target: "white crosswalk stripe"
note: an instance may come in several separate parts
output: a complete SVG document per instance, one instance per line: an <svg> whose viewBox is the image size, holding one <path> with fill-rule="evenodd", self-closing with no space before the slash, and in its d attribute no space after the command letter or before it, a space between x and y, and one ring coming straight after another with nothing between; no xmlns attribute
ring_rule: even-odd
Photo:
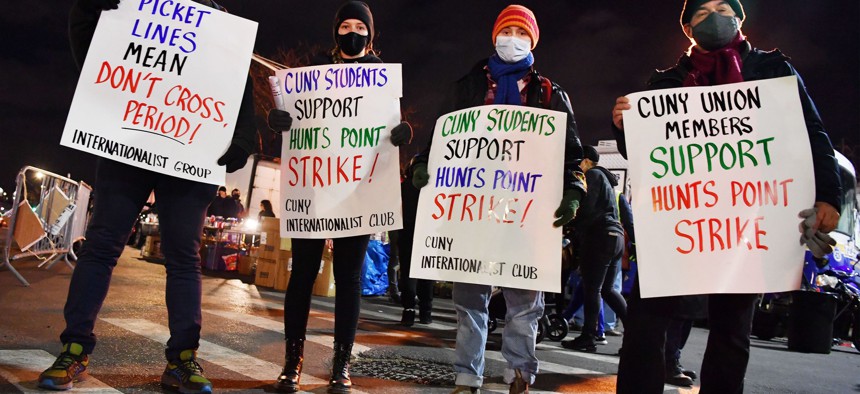
<svg viewBox="0 0 860 394"><path fill-rule="evenodd" d="M201 339L198 351L198 357L219 366L259 381L270 381L281 373L281 366ZM123 319L103 318L104 321L157 342L165 344L170 335L167 327L142 319ZM306 374L302 374L302 383L311 386L326 385L328 381ZM243 321L248 315L244 315L239 321ZM353 392L361 394L361 391L353 390Z"/></svg>
<svg viewBox="0 0 860 394"><path fill-rule="evenodd" d="M21 350L0 350L0 376L23 393L46 393L41 389L37 388L37 381L38 375L55 361L56 357L41 349L25 349ZM122 393L91 376L85 382L74 384L74 392L79 393Z"/></svg>

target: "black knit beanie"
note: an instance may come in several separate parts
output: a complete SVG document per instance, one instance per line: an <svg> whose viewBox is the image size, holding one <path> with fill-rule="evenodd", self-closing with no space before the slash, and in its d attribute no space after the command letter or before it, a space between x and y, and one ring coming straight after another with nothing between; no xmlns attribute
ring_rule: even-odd
<svg viewBox="0 0 860 394"><path fill-rule="evenodd" d="M703 4L711 0L686 0L682 12L680 22L682 26L689 23L697 9ZM737 17L742 21L745 19L744 9L739 0L724 0L734 11Z"/></svg>
<svg viewBox="0 0 860 394"><path fill-rule="evenodd" d="M600 156L595 147L590 145L584 145L583 147L582 145L583 153L583 158L586 159L590 159L592 162L597 163L599 162Z"/></svg>
<svg viewBox="0 0 860 394"><path fill-rule="evenodd" d="M362 21L367 27L369 34L368 43L372 43L374 36L374 27L372 14L368 5L362 1L346 1L338 10L335 17L333 29L333 37L337 43L338 30L341 23L348 19L356 19Z"/></svg>

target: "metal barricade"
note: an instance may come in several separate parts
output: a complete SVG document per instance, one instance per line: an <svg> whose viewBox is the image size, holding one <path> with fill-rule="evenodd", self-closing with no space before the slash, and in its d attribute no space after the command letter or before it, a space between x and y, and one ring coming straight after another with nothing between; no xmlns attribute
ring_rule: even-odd
<svg viewBox="0 0 860 394"><path fill-rule="evenodd" d="M83 229L86 225L89 197L91 188L84 183L27 165L19 171L16 180L16 188L6 241L0 263L0 268L6 267L26 286L30 285L12 265L12 261L31 256L37 257L41 262L39 266L49 268L62 259L70 268L75 269L69 258L70 253L75 259L71 244L83 237ZM12 240L18 244L20 251L12 256Z"/></svg>

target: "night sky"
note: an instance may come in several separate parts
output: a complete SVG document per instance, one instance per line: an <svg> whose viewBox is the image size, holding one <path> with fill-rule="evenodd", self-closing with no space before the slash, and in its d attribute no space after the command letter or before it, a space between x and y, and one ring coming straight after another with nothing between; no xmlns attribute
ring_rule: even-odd
<svg viewBox="0 0 860 394"><path fill-rule="evenodd" d="M519 2L535 11L540 29L540 40L534 52L538 70L569 92L583 142L591 144L609 137L610 112L616 96L641 90L653 69L670 67L689 44L678 22L683 1L543 0ZM58 146L78 75L69 51L67 19L70 1L8 1L3 4L0 28L4 51L0 66L0 187L13 191L15 174L23 165L31 165L93 183L95 156ZM853 0L812 1L806 0L765 1L743 1L747 15L743 30L753 45L763 49L781 48L803 77L835 145L847 145L853 152L841 149L857 163L860 156L860 4ZM443 96L450 83L466 73L477 60L492 54L491 29L497 13L509 3L490 1L369 1L378 31L375 45L386 62L403 63L404 79L403 107L415 111L410 120L418 126L415 151L427 140ZM225 0L220 2L234 14L260 23L255 52L270 58L280 49L320 46L327 49L331 46L332 20L339 1Z"/></svg>

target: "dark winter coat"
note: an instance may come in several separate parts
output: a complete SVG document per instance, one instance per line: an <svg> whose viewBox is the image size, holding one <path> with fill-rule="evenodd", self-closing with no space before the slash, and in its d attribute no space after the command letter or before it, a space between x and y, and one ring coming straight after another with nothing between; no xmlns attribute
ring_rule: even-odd
<svg viewBox="0 0 860 394"><path fill-rule="evenodd" d="M604 236L608 233L613 232L619 234L624 234L618 215L618 208L614 186L618 185L617 177L605 168L596 165L585 173L588 192L581 202L573 223L577 237L588 238L592 236Z"/></svg>
<svg viewBox="0 0 860 394"><path fill-rule="evenodd" d="M101 13L99 9L93 9L87 0L75 0L70 13L69 28L70 41L73 57L79 70L81 69L89 49L92 38ZM249 74L247 79L231 143L238 146L250 154L256 153L258 144L257 131L254 118L255 114L253 99L253 84ZM217 9L223 9L216 4Z"/></svg>
<svg viewBox="0 0 860 394"><path fill-rule="evenodd" d="M341 63L384 63L380 58L372 54L368 54L362 57L353 59L341 59ZM311 66L326 65L335 64L336 62L331 54L320 54L311 59Z"/></svg>
<svg viewBox="0 0 860 394"><path fill-rule="evenodd" d="M816 190L815 201L827 202L839 211L842 204L842 193L838 166L831 142L824 128L818 112L806 89L801 77L788 61L789 58L776 49L771 51L762 51L753 47L745 40L741 53L742 63L742 75L745 81L754 81L789 76L793 75L797 77L799 93L812 152ZM690 58L683 54L675 66L666 70L655 71L647 84L649 89L662 89L682 87L685 79L693 67ZM626 159L626 146L622 131L613 125L619 150Z"/></svg>
<svg viewBox="0 0 860 394"><path fill-rule="evenodd" d="M525 106L549 109L566 113L567 117L564 162L564 189L572 189L577 190L585 194L586 189L585 185L577 175L582 175L577 163L583 158L582 147L578 134L573 112L568 95L558 84L552 83L552 90L549 104L542 103L544 95L541 84L541 77L537 71L532 70L526 96ZM489 60L485 59L476 64L469 73L457 81L443 104L439 116L462 109L485 105L485 98L489 88L486 68ZM427 163L432 142L432 138L423 152L416 157L413 165L419 163Z"/></svg>

